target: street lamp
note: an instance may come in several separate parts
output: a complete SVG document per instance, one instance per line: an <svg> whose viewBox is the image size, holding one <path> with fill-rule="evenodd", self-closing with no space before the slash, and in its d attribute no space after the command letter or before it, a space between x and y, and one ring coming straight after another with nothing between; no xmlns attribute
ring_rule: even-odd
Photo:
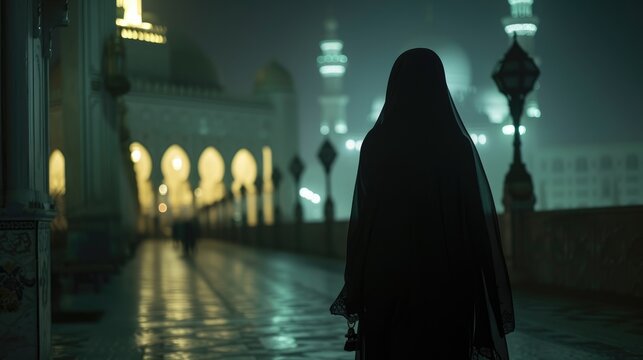
<svg viewBox="0 0 643 360"><path fill-rule="evenodd" d="M280 194L279 189L282 177L280 168L274 167L272 173L272 182L274 187L274 191L273 196L275 200L274 205L274 216L275 224L279 225L281 220L280 199Z"/></svg>
<svg viewBox="0 0 643 360"><path fill-rule="evenodd" d="M296 224L301 224L303 221L303 209L298 195L300 184L300 179L302 174L304 170L304 165L299 156L295 155L290 163L289 169L294 179L295 183L295 220Z"/></svg>
<svg viewBox="0 0 643 360"><path fill-rule="evenodd" d="M327 254L331 255L333 247L332 241L333 239L332 235L334 216L334 207L331 190L331 179L330 175L332 167L337 155L337 153L331 142L326 138L323 143L318 152L318 158L322 163L324 168L326 183L326 199L324 207L324 215L326 227L326 248Z"/></svg>
<svg viewBox="0 0 643 360"><path fill-rule="evenodd" d="M513 43L494 71L492 77L501 93L507 97L509 104L510 112L513 122L514 129L520 129L520 124L526 97L533 89L540 72L534 60L521 48L514 33ZM535 199L532 180L522 160L520 147L521 143L521 131L514 131L513 154L513 162L505 179L503 202L506 210L533 210Z"/></svg>
<svg viewBox="0 0 643 360"><path fill-rule="evenodd" d="M324 215L326 223L332 223L334 218L334 206L332 198L331 189L331 184L330 173L337 154L335 149L331 142L327 139L325 139L317 154L319 159L322 163L324 168L326 183L326 199L324 209Z"/></svg>

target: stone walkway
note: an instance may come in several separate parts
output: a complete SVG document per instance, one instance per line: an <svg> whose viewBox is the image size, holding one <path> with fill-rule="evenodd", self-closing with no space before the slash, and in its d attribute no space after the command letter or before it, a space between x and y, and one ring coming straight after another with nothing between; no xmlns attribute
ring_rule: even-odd
<svg viewBox="0 0 643 360"><path fill-rule="evenodd" d="M64 306L80 310L104 309L105 313L97 324L53 324L54 359L232 359L283 360L308 359L351 359L353 354L342 351L346 324L340 317L330 316L327 310L342 283L343 264L337 261L265 250L257 250L214 241L199 242L196 257L186 260L170 241L146 241L141 246L136 257L126 265L101 293L76 296L64 299ZM588 300L568 299L529 293L516 292L517 331L508 336L511 359L643 359L643 309L609 307Z"/></svg>

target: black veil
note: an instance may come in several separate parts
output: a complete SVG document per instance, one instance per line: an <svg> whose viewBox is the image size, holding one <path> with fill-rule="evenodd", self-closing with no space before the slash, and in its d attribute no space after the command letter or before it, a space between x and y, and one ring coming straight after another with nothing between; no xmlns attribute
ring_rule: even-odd
<svg viewBox="0 0 643 360"><path fill-rule="evenodd" d="M460 262L474 274L478 310L473 321L476 334L483 341L473 342L474 354L490 358L508 359L508 354L504 335L513 331L515 326L512 294L502 248L496 211L487 178L478 153L456 109L447 86L443 65L437 54L428 49L417 48L409 50L400 55L393 66L388 83L385 104L377 121L365 137L361 149L348 232L344 285L330 309L331 314L343 316L351 322L358 320L364 311L364 284L372 272L369 268L367 258L375 256L378 231L373 231L381 221L390 217L407 218L409 223L414 221L412 215L397 215L407 209L422 209L431 203L432 212L424 211L415 222L432 221L426 217L441 217L450 241L459 245L446 244L447 267L461 269ZM424 197L424 203L403 192L405 184L399 178L403 171L422 182L421 187L441 189ZM391 246L413 236L401 229L397 240ZM391 185L403 190L390 191ZM394 286L387 291L399 291Z"/></svg>

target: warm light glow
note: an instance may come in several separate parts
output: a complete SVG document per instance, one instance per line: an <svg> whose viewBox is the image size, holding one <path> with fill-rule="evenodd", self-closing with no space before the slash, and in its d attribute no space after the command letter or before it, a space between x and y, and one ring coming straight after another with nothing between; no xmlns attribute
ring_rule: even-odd
<svg viewBox="0 0 643 360"><path fill-rule="evenodd" d="M166 204L165 203L161 203L158 205L158 209L160 213L164 213L166 212L168 208Z"/></svg>
<svg viewBox="0 0 643 360"><path fill-rule="evenodd" d="M225 193L225 187L223 183L223 179L225 172L225 166L223 158L219 152L213 147L208 147L202 152L198 162L198 171L200 178L199 184L200 192L199 198L197 202L197 206L208 205L222 198Z"/></svg>
<svg viewBox="0 0 643 360"><path fill-rule="evenodd" d="M123 28L120 32L121 37L125 39L136 40L154 43L163 44L167 41L165 36L163 35L152 32L141 30L136 30L127 28Z"/></svg>
<svg viewBox="0 0 643 360"><path fill-rule="evenodd" d="M65 159L63 153L58 149L52 150L49 160L49 193L51 196L64 195L66 190L65 177Z"/></svg>
<svg viewBox="0 0 643 360"><path fill-rule="evenodd" d="M132 162L137 163L140 161L141 157L141 153L139 149L136 149L131 152L131 158Z"/></svg>
<svg viewBox="0 0 643 360"><path fill-rule="evenodd" d="M129 148L131 156L130 157L134 165L134 169L136 173L137 181L142 181L147 180L150 178L152 170L152 162L150 154L142 144L137 142L134 142L130 144Z"/></svg>
<svg viewBox="0 0 643 360"><path fill-rule="evenodd" d="M262 149L263 187L262 191L263 195L263 218L264 224L269 225L274 224L274 185L272 181L273 172L272 155L272 149L268 146L264 146Z"/></svg>
<svg viewBox="0 0 643 360"><path fill-rule="evenodd" d="M175 157L172 161L172 166L175 171L180 171L183 165L181 158L177 157Z"/></svg>
<svg viewBox="0 0 643 360"><path fill-rule="evenodd" d="M345 66L341 65L324 65L319 68L320 74L323 76L330 76L328 77L337 76L342 76L345 72Z"/></svg>
<svg viewBox="0 0 643 360"><path fill-rule="evenodd" d="M197 187L194 191L194 193L196 197L200 197L202 195L202 191L200 187Z"/></svg>
<svg viewBox="0 0 643 360"><path fill-rule="evenodd" d="M168 193L167 205L174 217L191 217L194 210L193 204L194 198L194 194L188 181L190 170L190 161L184 149L175 144L168 147L161 159L161 169L163 176L163 183L168 187Z"/></svg>
<svg viewBox="0 0 643 360"><path fill-rule="evenodd" d="M137 23L128 22L127 20L121 18L117 18L115 22L117 26L123 27L127 27L138 28L145 30L151 30L154 26L150 23L145 22Z"/></svg>
<svg viewBox="0 0 643 360"><path fill-rule="evenodd" d="M138 198L141 211L141 214L148 215L154 213L155 200L153 187L150 178L152 171L152 160L150 155L146 148L140 143L132 142L129 147L134 170L136 177Z"/></svg>
<svg viewBox="0 0 643 360"><path fill-rule="evenodd" d="M124 11L123 20L129 23L138 24L142 22L142 0L117 0L117 6L122 7Z"/></svg>
<svg viewBox="0 0 643 360"><path fill-rule="evenodd" d="M160 195L166 195L168 191L168 188L166 184L161 184L158 190Z"/></svg>
<svg viewBox="0 0 643 360"><path fill-rule="evenodd" d="M256 179L257 173L257 165L253 155L252 155L250 151L244 148L239 150L234 156L232 160L231 167L231 171L235 182L238 182L239 185L244 185L246 186L253 185Z"/></svg>
<svg viewBox="0 0 643 360"><path fill-rule="evenodd" d="M121 38L162 44L166 42L165 31L164 27L156 26L150 23L142 21L142 0L116 0L116 6L122 8L124 12L123 18L119 18L115 19L115 23L120 29Z"/></svg>
<svg viewBox="0 0 643 360"><path fill-rule="evenodd" d="M237 151L232 160L231 167L231 172L233 176L233 181L232 188L236 195L239 196L241 185L246 189L246 206L247 224L250 226L257 226L257 202L256 189L254 184L257 176L257 164L255 158L249 150L244 148Z"/></svg>
<svg viewBox="0 0 643 360"><path fill-rule="evenodd" d="M518 35L527 35L532 36L536 33L537 29L537 25L532 23L520 23L516 24L512 24L505 26L505 32L509 35L513 35L514 32Z"/></svg>

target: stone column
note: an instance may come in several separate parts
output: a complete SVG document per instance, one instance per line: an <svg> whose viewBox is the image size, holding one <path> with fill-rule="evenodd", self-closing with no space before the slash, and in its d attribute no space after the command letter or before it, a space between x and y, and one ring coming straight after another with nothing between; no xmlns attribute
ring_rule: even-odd
<svg viewBox="0 0 643 360"><path fill-rule="evenodd" d="M74 1L70 3L70 27L61 31L61 61L64 123L66 158L66 210L69 223L68 244L69 256L74 260L117 263L127 255L128 243L134 229L134 219L126 216L130 211L124 207L136 196L127 191L127 180L125 171L132 171L131 162L125 170L120 139L120 128L116 98L108 91L105 79L105 52L108 41L116 32L116 6L114 0L94 0L90 1Z"/></svg>
<svg viewBox="0 0 643 360"><path fill-rule="evenodd" d="M49 152L47 114L48 110L48 61L51 31L55 27L66 23L66 1L48 0L3 0L1 4L1 63L0 160L0 267L0 359L49 359L51 317L50 308L50 222L54 214L53 204L48 194L48 164Z"/></svg>

